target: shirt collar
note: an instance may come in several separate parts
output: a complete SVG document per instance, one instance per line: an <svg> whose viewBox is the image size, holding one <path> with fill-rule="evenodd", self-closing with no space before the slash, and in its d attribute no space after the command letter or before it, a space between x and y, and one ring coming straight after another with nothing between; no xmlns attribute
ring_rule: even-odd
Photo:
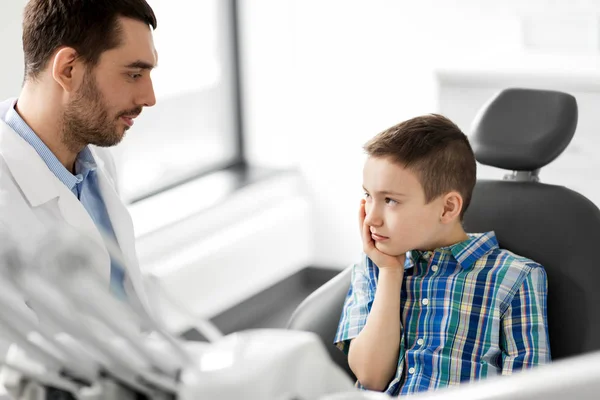
<svg viewBox="0 0 600 400"><path fill-rule="evenodd" d="M415 265L421 258L428 259L436 252L450 252L457 262L465 269L469 268L479 259L492 250L499 248L498 242L494 232L490 231L485 233L475 234L469 234L469 239L452 245L439 248L432 251L427 251L413 250L408 252L405 268L409 268Z"/></svg>
<svg viewBox="0 0 600 400"><path fill-rule="evenodd" d="M78 155L76 162L76 172L83 175L87 175L90 171L94 171L97 169L97 165L92 153L87 145Z"/></svg>
<svg viewBox="0 0 600 400"><path fill-rule="evenodd" d="M95 160L88 146L85 147L77 156L75 168L77 175L73 175L58 159L17 112L15 108L16 100L5 115L5 122L27 142L33 147L48 167L62 183L71 190L79 183L86 179L90 171L94 171L97 167Z"/></svg>

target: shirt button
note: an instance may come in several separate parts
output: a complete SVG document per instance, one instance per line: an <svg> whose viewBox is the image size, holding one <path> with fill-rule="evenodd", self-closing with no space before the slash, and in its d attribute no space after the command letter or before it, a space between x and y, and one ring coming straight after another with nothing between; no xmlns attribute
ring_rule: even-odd
<svg viewBox="0 0 600 400"><path fill-rule="evenodd" d="M422 300L422 304L425 305L425 306L429 304L429 300L426 298Z"/></svg>
<svg viewBox="0 0 600 400"><path fill-rule="evenodd" d="M438 270L438 266L437 265L433 265L431 268L433 272L436 272Z"/></svg>
<svg viewBox="0 0 600 400"><path fill-rule="evenodd" d="M430 254L426 252L427 253L423 253L422 256L425 260L428 260L430 258Z"/></svg>
<svg viewBox="0 0 600 400"><path fill-rule="evenodd" d="M409 368L408 372L411 374L414 374L415 373L415 369L416 368L413 367Z"/></svg>
<svg viewBox="0 0 600 400"><path fill-rule="evenodd" d="M423 345L424 341L421 337L420 339L417 340L417 344L419 345Z"/></svg>

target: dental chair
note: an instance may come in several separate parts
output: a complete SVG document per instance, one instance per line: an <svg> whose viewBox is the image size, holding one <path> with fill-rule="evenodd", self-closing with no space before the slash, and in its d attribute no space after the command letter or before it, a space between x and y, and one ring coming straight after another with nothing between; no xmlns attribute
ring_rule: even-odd
<svg viewBox="0 0 600 400"><path fill-rule="evenodd" d="M553 91L522 89L505 89L483 106L473 123L470 139L478 163L512 171L501 180L477 180L470 206L465 215L464 225L467 232L495 231L501 247L534 260L544 266L548 277L548 319L551 353L554 360L600 350L600 260L594 251L600 247L600 210L589 200L580 194L565 187L541 183L539 179L540 169L556 159L570 143L576 129L578 110L575 98L569 94ZM289 329L310 331L319 335L335 362L342 367L354 378L348 366L346 356L332 344L350 281L350 268L347 268L304 300L295 311L288 324Z"/></svg>

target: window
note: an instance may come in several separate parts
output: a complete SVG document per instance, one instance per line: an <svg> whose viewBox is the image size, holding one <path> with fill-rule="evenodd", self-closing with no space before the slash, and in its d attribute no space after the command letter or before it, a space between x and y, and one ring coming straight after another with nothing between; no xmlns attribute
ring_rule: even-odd
<svg viewBox="0 0 600 400"><path fill-rule="evenodd" d="M215 170L242 164L242 153L236 30L236 0L195 0L147 0L157 15L158 25L154 35L155 46L158 52L158 67L152 73L157 102L156 106L145 109L120 145L114 148L119 178L119 189L124 200L131 203Z"/></svg>

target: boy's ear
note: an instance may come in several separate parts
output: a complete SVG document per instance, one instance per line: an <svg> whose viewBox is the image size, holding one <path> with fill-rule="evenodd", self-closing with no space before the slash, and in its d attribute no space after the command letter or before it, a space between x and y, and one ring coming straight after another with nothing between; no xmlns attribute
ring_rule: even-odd
<svg viewBox="0 0 600 400"><path fill-rule="evenodd" d="M457 192L453 191L446 194L443 198L443 208L442 213L440 217L440 221L445 224L449 223L460 217L461 212L463 205L463 200L461 195Z"/></svg>

